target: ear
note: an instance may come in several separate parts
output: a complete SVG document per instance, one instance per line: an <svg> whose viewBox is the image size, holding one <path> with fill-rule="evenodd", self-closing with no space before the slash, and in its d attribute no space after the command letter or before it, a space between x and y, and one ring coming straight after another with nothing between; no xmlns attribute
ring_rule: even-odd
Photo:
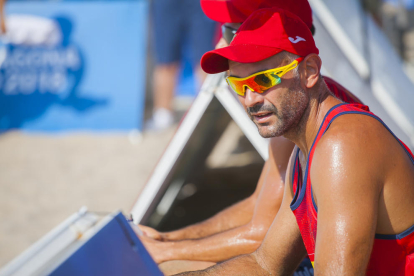
<svg viewBox="0 0 414 276"><path fill-rule="evenodd" d="M311 54L307 56L306 56L302 62L302 72L304 84L307 88L311 88L316 84L320 77L320 71L322 63L322 62L319 56L315 54Z"/></svg>

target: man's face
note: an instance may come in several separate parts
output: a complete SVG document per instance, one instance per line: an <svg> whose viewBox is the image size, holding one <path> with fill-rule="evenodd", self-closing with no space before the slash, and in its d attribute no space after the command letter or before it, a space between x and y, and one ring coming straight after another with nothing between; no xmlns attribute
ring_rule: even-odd
<svg viewBox="0 0 414 276"><path fill-rule="evenodd" d="M300 81L299 75L293 70L285 74L282 78L281 83L273 87L261 94L254 92L247 88L244 96L237 96L250 118L256 125L261 136L266 138L280 136L285 134L298 124L309 103L309 99L308 95L302 87ZM289 64L292 60L282 59L287 56L282 53L259 62L246 64L229 61L230 75L238 77L245 77L258 72L271 69Z"/></svg>

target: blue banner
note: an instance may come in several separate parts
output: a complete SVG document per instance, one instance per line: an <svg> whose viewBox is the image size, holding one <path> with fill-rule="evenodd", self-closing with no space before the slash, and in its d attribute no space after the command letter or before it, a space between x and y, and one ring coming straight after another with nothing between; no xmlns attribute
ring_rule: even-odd
<svg viewBox="0 0 414 276"><path fill-rule="evenodd" d="M6 6L7 22L7 33L0 38L0 131L18 128L31 131L94 130L121 130L142 129L145 89L148 6L147 0L129 1L26 1L8 2Z"/></svg>

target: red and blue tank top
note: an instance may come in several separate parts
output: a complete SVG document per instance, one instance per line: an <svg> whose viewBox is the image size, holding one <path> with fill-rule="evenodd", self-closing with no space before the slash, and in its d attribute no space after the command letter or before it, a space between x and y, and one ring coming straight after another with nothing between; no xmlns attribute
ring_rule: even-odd
<svg viewBox="0 0 414 276"><path fill-rule="evenodd" d="M294 196L291 204L291 208L296 218L309 258L313 264L314 260L317 226L317 216L318 210L313 197L310 174L314 152L319 141L334 120L339 116L347 114L358 114L370 116L381 122L403 147L414 165L414 156L408 147L394 135L391 131L377 116L370 112L368 107L361 104L349 104L343 103L335 106L328 111L322 123L310 150L307 160L307 164L304 178L302 178L302 171L299 159L299 150L297 151L292 176L292 181ZM414 225L398 235L384 235L376 234L369 264L367 270L367 275L414 275Z"/></svg>

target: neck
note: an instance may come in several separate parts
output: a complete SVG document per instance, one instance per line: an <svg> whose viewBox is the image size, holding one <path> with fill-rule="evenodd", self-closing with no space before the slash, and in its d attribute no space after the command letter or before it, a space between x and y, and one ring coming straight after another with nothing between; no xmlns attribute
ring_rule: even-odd
<svg viewBox="0 0 414 276"><path fill-rule="evenodd" d="M306 158L307 157L314 140L326 114L329 110L331 108L337 104L342 103L339 100L332 96L332 95L326 86L324 82L322 82L317 89L313 89L316 91L310 91L310 100L308 105L302 117L297 125L283 136L296 144L300 149Z"/></svg>

